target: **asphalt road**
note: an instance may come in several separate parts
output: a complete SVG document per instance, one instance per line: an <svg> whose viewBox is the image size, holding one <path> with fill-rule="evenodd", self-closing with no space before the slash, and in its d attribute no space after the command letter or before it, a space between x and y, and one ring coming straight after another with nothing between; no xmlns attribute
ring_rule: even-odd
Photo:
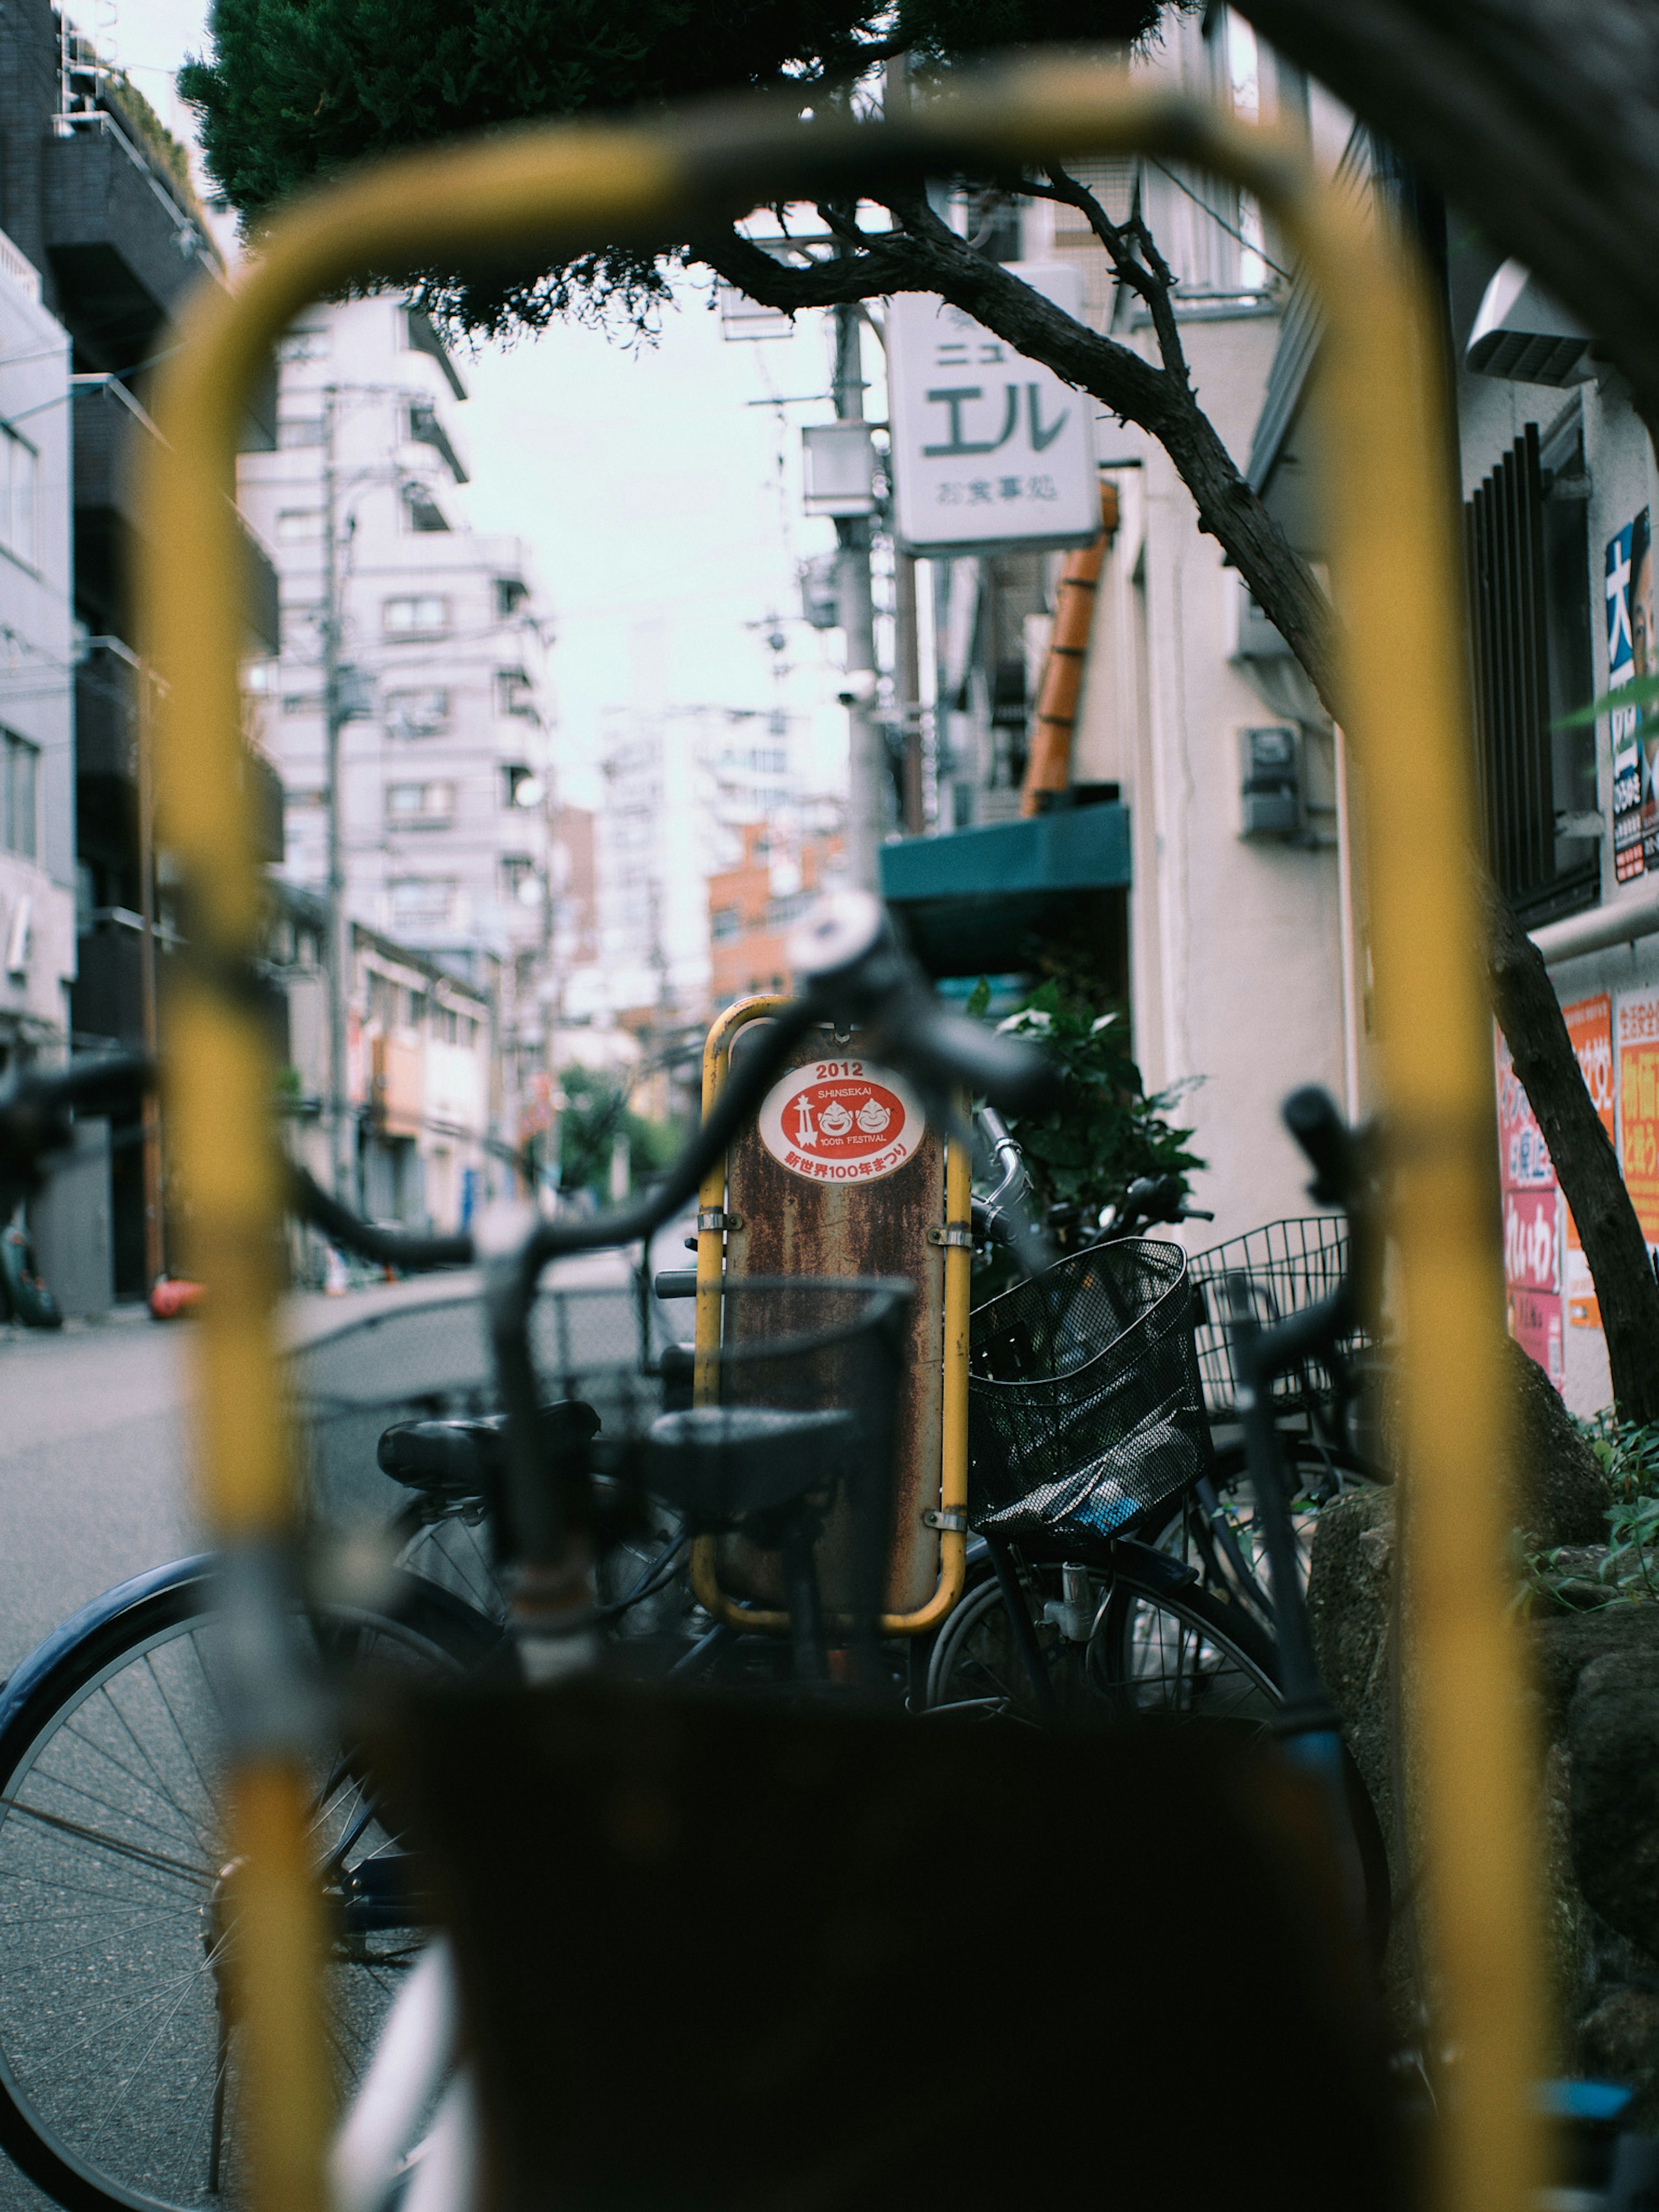
<svg viewBox="0 0 1659 2212"><path fill-rule="evenodd" d="M112 1584L192 1548L181 1407L188 1345L184 1331L157 1327L140 1311L97 1323L72 1323L55 1335L0 1327L0 1672L9 1673L62 1620ZM0 2212L31 2212L51 2203L0 2155Z"/></svg>
<svg viewBox="0 0 1659 2212"><path fill-rule="evenodd" d="M188 1344L183 1329L160 1328L142 1313L124 1311L110 1321L68 1324L60 1334L0 1328L0 1674L8 1673L63 1619L108 1586L192 1548L181 1407Z"/></svg>
<svg viewBox="0 0 1659 2212"><path fill-rule="evenodd" d="M185 1417L191 1346L188 1323L164 1328L134 1310L48 1335L0 1324L0 1676L11 1673L42 1638L75 1611L121 1580L198 1548L191 1509ZM349 1517L385 1512L385 1482L374 1468L374 1439L386 1416L375 1401L381 1390L486 1378L474 1278L453 1275L439 1281L376 1287L342 1299L296 1298L285 1318L288 1342L301 1352L307 1388L344 1407L333 1442L351 1480L323 1484L330 1504ZM626 1267L611 1255L563 1262L552 1274L559 1288L604 1294L584 1305L606 1326L633 1321ZM0 2153L0 2212L33 2212L51 2203Z"/></svg>

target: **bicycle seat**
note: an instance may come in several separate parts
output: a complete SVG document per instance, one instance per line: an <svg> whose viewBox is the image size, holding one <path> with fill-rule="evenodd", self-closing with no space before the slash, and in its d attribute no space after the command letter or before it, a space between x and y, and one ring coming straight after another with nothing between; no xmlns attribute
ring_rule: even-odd
<svg viewBox="0 0 1659 2212"><path fill-rule="evenodd" d="M847 1472L857 1447L857 1420L845 1409L802 1410L742 1406L699 1407L661 1414L651 1425L646 1478L647 1488L700 1524L729 1524L787 1509Z"/></svg>
<svg viewBox="0 0 1659 2212"><path fill-rule="evenodd" d="M434 1500L452 1505L486 1497L500 1457L505 1415L486 1417L414 1419L394 1424L381 1433L377 1448L377 1464L392 1479ZM538 1409L543 1443L549 1458L589 1442L600 1428L600 1415L584 1401L563 1401Z"/></svg>

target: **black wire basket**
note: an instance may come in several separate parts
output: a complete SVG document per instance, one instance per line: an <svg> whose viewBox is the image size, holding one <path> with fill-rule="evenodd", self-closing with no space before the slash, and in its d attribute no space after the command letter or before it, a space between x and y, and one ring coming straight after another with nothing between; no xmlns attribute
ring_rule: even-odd
<svg viewBox="0 0 1659 2212"><path fill-rule="evenodd" d="M1121 1529L1204 1474L1212 1456L1193 1337L1185 1254L1168 1241L1127 1239L1087 1249L982 1305L973 1316L969 1364L969 1518L974 1526L1004 1533L1099 1538Z"/></svg>
<svg viewBox="0 0 1659 2212"><path fill-rule="evenodd" d="M1314 1304L1338 1290L1349 1257L1346 1219L1338 1214L1279 1219L1193 1256L1188 1264L1196 1310L1196 1348L1206 1409L1212 1421L1236 1419L1237 1380L1228 1322L1227 1277L1242 1274L1249 1282L1254 1317L1265 1326ZM1313 1412L1330 1407L1335 1393L1325 1365L1310 1359L1274 1380L1274 1396L1280 1411ZM1370 1347L1364 1331L1354 1331L1340 1348L1355 1358Z"/></svg>
<svg viewBox="0 0 1659 2212"><path fill-rule="evenodd" d="M697 1389L698 1357L671 1333L671 1320L620 1255L599 1254L565 1263L535 1300L530 1348L548 1421L548 1454L580 1450L592 1472L637 1500L629 1532L600 1560L600 1598L612 1602L689 1530L745 1525L763 1542L769 1501L807 1499L822 1529L819 1565L831 1594L870 1580L873 1553L884 1553L911 1285L887 1279L750 1278L720 1285L720 1339ZM380 1522L391 1534L398 1565L495 1621L506 1612L487 1485L469 1480L483 1462L386 1447L410 1423L492 1424L499 1410L476 1276L452 1276L363 1291L337 1310L308 1300L295 1324L285 1367L289 1408L310 1520L324 1536ZM678 1585L629 1613L627 1633L655 1632L685 1607Z"/></svg>

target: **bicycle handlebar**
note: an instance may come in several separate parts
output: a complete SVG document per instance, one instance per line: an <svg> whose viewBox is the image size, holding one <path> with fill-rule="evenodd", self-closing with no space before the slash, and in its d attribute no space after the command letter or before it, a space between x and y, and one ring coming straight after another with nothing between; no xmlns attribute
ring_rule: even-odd
<svg viewBox="0 0 1659 2212"><path fill-rule="evenodd" d="M1309 1192L1317 1203L1351 1210L1360 1189L1361 1169L1356 1140L1328 1094L1320 1086L1310 1085L1297 1090L1285 1100L1282 1110L1285 1123L1316 1173Z"/></svg>
<svg viewBox="0 0 1659 2212"><path fill-rule="evenodd" d="M525 1235L516 1222L501 1237L487 1224L483 1237L417 1238L373 1229L320 1191L310 1177L296 1174L293 1188L305 1214L337 1241L375 1260L422 1269L482 1261L489 1336L506 1419L504 1458L507 1507L532 1609L537 1577L544 1572L557 1581L556 1565L583 1509L580 1496L568 1503L546 1480L537 1438L538 1391L529 1343L529 1319L542 1269L556 1257L643 1241L678 1211L755 1114L801 1038L813 1027L863 1028L870 1055L890 1061L914 1080L931 1115L949 1126L958 1119L957 1094L967 1087L1015 1110L1037 1106L1050 1094L1054 1079L1042 1054L1024 1042L990 1035L939 1008L921 972L901 946L880 902L866 892L843 892L826 898L789 947L800 991L756 1037L754 1048L735 1060L710 1110L659 1185L638 1199L586 1220L537 1220Z"/></svg>
<svg viewBox="0 0 1659 2212"><path fill-rule="evenodd" d="M0 1188L8 1206L38 1184L40 1164L47 1154L69 1148L74 1140L70 1116L76 1109L111 1109L133 1103L154 1081L154 1067L146 1054L113 1052L84 1058L58 1070L24 1070L0 1097Z"/></svg>

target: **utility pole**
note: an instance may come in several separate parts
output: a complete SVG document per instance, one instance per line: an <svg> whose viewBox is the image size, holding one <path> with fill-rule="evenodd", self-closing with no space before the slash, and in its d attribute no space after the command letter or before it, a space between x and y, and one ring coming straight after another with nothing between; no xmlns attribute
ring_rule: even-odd
<svg viewBox="0 0 1659 2212"><path fill-rule="evenodd" d="M323 694L326 739L328 954L327 957L330 1110L334 1195L341 1203L356 1207L356 1169L355 1133L349 1096L348 1038L350 927L347 911L343 761L343 707L340 653L342 622L338 571L337 450L337 388L331 385L324 389L323 548Z"/></svg>
<svg viewBox="0 0 1659 2212"><path fill-rule="evenodd" d="M927 829L924 750L915 557L895 544L895 703L902 747L902 827L908 836L922 835Z"/></svg>
<svg viewBox="0 0 1659 2212"><path fill-rule="evenodd" d="M848 878L854 887L879 891L879 851L888 828L887 773L884 736L875 713L878 683L871 566L872 522L866 515L836 518L838 611L846 644L847 689L843 695L849 718L849 774L846 848ZM838 420L862 419L864 410L860 312L855 303L842 303L835 308L836 341L834 400Z"/></svg>
<svg viewBox="0 0 1659 2212"><path fill-rule="evenodd" d="M155 829L152 673L149 659L140 659L137 669L138 855L142 927L140 979L142 1033L146 1056L154 1066L158 1048L158 1030L154 833ZM143 1183L146 1286L152 1289L162 1276L165 1262L161 1161L161 1102L154 1085L145 1088L142 1106Z"/></svg>
<svg viewBox="0 0 1659 2212"><path fill-rule="evenodd" d="M895 592L894 687L902 752L902 827L908 836L922 835L927 827L927 812L915 558L897 544L896 531L894 548ZM888 58L884 72L884 112L889 119L901 119L911 106L908 57L901 54Z"/></svg>

